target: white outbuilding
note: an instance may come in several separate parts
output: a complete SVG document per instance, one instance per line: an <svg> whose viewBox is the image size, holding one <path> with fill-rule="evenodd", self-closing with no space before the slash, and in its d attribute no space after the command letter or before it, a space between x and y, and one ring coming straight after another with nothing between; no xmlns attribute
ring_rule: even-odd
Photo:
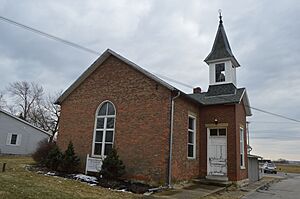
<svg viewBox="0 0 300 199"><path fill-rule="evenodd" d="M39 142L45 139L49 139L51 135L47 132L34 126L31 124L1 109L0 110L0 154L28 155L32 154L37 148Z"/></svg>

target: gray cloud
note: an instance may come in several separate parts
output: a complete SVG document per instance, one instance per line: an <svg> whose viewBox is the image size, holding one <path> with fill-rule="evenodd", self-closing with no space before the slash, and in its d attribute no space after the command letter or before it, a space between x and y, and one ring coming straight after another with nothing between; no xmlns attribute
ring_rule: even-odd
<svg viewBox="0 0 300 199"><path fill-rule="evenodd" d="M0 0L0 14L17 21L88 47L101 53L107 48L113 49L151 72L164 75L194 86L200 86L206 90L208 86L208 67L203 61L211 49L218 25L217 10L222 7L225 28L233 51L242 66L237 70L238 82L239 87L246 86L252 106L283 114L300 120L300 112L298 108L300 92L299 64L300 60L299 52L300 44L299 29L300 25L299 16L300 5L296 0L286 1L222 1L218 0L210 1L160 1L156 0L140 1L135 0L121 1L23 1L15 2ZM0 60L1 79L0 90L6 87L9 82L20 80L35 81L43 85L47 91L53 92L65 89L98 57L81 51L2 22L0 22ZM266 144L270 141L277 144L278 150L285 151L289 158L300 160L300 156L291 146L296 146L299 141L299 129L293 124L272 125L252 122L250 126L256 154L265 154ZM253 110L254 116L249 119L255 121L285 121ZM275 152L267 154L270 158L284 157ZM188 93L190 89L174 84ZM295 137L295 140L284 140Z"/></svg>

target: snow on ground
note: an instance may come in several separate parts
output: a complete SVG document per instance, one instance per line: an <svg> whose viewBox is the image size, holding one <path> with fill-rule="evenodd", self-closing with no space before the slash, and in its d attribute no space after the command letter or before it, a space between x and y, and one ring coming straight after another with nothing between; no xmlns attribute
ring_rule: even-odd
<svg viewBox="0 0 300 199"><path fill-rule="evenodd" d="M48 172L45 174L43 175L50 176L55 176L57 174L54 172Z"/></svg>
<svg viewBox="0 0 300 199"><path fill-rule="evenodd" d="M73 179L78 180L89 183L90 184L97 184L98 182L96 177L86 175L82 174L77 174L73 176Z"/></svg>

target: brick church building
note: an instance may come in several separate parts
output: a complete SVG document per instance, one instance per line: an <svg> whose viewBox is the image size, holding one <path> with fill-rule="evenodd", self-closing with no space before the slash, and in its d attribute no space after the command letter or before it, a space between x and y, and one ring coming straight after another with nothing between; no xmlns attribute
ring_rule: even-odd
<svg viewBox="0 0 300 199"><path fill-rule="evenodd" d="M111 50L106 50L58 99L56 103L61 105L61 116L57 143L64 150L72 140L76 152L81 158L82 168L85 168L87 153L91 157L101 160L108 154L112 147L116 148L126 167L126 178L160 184L170 184L178 181L199 178L213 179L223 181L242 182L248 179L247 164L246 116L251 116L248 97L245 88L238 88L236 80L236 69L240 66L232 52L220 17L219 25L214 43L211 51L204 61L209 65L209 87L206 93L199 88L195 88L193 93L189 94L185 93L155 76L134 63Z"/></svg>

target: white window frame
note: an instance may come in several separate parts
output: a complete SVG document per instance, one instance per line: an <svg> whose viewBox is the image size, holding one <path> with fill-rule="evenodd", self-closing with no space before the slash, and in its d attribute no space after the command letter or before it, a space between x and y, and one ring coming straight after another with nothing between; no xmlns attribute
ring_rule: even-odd
<svg viewBox="0 0 300 199"><path fill-rule="evenodd" d="M92 157L98 157L105 158L106 156L105 154L104 156L105 144L112 144L112 148L114 144L115 133L116 115L116 110L115 106L111 101L107 100L106 100L102 102L98 107L95 114L95 120L93 137L92 150ZM109 103L113 106L115 113L114 115L108 115L98 116L98 112L99 112L101 108L105 103ZM95 154L95 144L98 143L102 143L101 154L102 155L99 155ZM106 142L105 140L107 131L113 131L112 142ZM96 142L96 132L99 131L103 131L102 142ZM113 128L107 128L107 118L114 118L114 123ZM104 118L104 124L103 128L98 129L97 126L97 120L100 118Z"/></svg>
<svg viewBox="0 0 300 199"><path fill-rule="evenodd" d="M187 133L188 131L187 136L187 158L190 159L196 159L196 121L197 123L196 117L192 115L188 115L188 129ZM191 118L194 120L193 125L194 123L193 129L190 129L189 126L189 120ZM193 156L189 156L189 152L188 149L191 144L193 147ZM189 132L192 132L193 134L193 143L189 143Z"/></svg>
<svg viewBox="0 0 300 199"><path fill-rule="evenodd" d="M240 127L240 134L239 132L240 138L240 159L241 157L240 163L240 167L241 169L245 169L246 168L245 165L245 150L244 135L245 137L244 128L242 127Z"/></svg>
<svg viewBox="0 0 300 199"><path fill-rule="evenodd" d="M21 134L13 133L8 133L6 143L6 145L13 146L20 146L21 144L21 140L22 136ZM16 144L12 144L11 142L12 140L12 136L15 135L17 136L16 140Z"/></svg>

